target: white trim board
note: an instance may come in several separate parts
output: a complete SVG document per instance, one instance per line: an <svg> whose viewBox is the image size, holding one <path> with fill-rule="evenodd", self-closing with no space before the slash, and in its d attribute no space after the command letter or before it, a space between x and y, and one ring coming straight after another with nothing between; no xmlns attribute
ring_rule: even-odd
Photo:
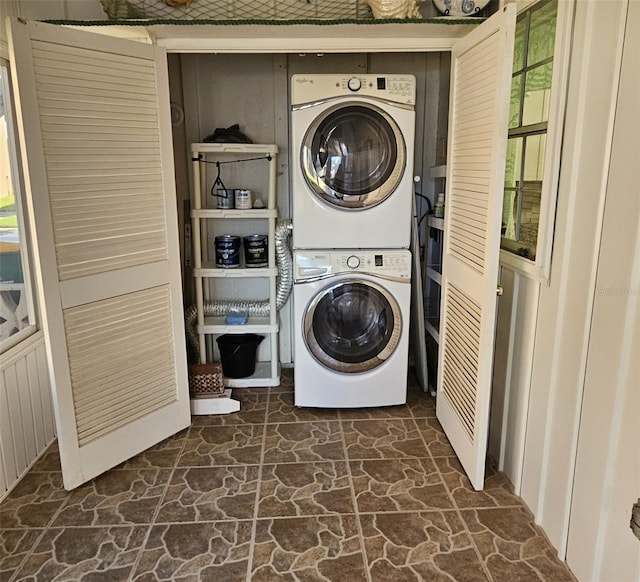
<svg viewBox="0 0 640 582"><path fill-rule="evenodd" d="M314 54L376 52L429 52L450 51L456 40L472 32L483 19L476 19L462 24L417 23L390 24L284 25L183 25L159 24L144 26L83 26L75 24L69 26L88 31L156 44L169 52L182 53L310 53Z"/></svg>

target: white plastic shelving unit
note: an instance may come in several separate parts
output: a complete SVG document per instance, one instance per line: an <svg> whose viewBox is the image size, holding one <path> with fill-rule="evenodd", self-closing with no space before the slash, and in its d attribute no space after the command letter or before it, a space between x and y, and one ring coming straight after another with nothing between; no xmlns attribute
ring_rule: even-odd
<svg viewBox="0 0 640 582"><path fill-rule="evenodd" d="M425 328L428 334L439 344L440 299L442 278L441 273L444 230L444 219L430 215L428 218L428 230L434 229L437 231L436 236L432 237L428 231L427 235L428 247L426 253L426 261L425 270L426 278L435 284L429 285L428 296L428 306L425 310ZM446 178L446 165L441 165L430 168L430 178Z"/></svg>
<svg viewBox="0 0 640 582"><path fill-rule="evenodd" d="M427 349L430 372L433 365L433 372L430 376L430 387L431 395L436 397L436 381L437 374L440 325L440 315L442 288L442 255L444 240L444 219L429 215L428 220L428 225L425 239L426 243L424 273L426 278L424 291L425 295L424 320L425 331L432 340L427 339ZM444 188L443 182L446 175L446 165L431 167L430 176L440 182L437 186Z"/></svg>
<svg viewBox="0 0 640 582"><path fill-rule="evenodd" d="M442 234L444 223L443 219L433 217L429 215L429 228L433 228L440 232L435 240L429 239L429 247L427 252L428 260L426 270L426 277L436 284L437 291L432 291L429 298L429 304L435 307L426 310L425 317L425 326L426 330L437 343L439 343L439 315L440 295L442 254Z"/></svg>
<svg viewBox="0 0 640 582"><path fill-rule="evenodd" d="M255 373L251 377L236 379L224 378L225 386L229 388L239 387L274 386L280 383L280 371L278 347L278 335L279 329L276 306L276 290L275 231L277 215L276 196L276 175L278 146L269 144L193 143L190 148L193 167L193 189L191 199L191 212L194 278L197 314L197 331L201 364L212 359L214 337L223 334L257 333L269 340L269 361L257 361ZM266 188L266 209L215 209L216 200L210 193L211 185L203 168L222 161L247 160L247 173L260 174L255 164L268 163L268 171L263 183ZM265 279L268 283L268 298L270 309L268 317L249 317L245 325L228 325L225 317L205 317L205 302L214 300L237 299L235 295L226 293L222 290L223 282L241 284L250 280ZM242 237L252 233L242 226L245 221L252 226L257 221L264 221L268 239L268 266L262 267L246 268L242 258L240 268L216 268L211 242L216 235L234 234ZM196 414L211 414L217 411L228 412L225 402L232 392L226 390L226 398L192 399L192 411ZM265 297L256 297L245 301L264 301ZM268 158L264 162L251 160L262 157Z"/></svg>

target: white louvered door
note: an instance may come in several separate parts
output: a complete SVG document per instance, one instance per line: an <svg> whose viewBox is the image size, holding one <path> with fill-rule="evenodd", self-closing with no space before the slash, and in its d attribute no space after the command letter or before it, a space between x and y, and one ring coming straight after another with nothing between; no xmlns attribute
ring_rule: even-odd
<svg viewBox="0 0 640 582"><path fill-rule="evenodd" d="M493 361L500 234L515 23L515 5L509 4L456 44L452 52L445 233L443 264L438 381L437 416L476 491L483 488Z"/></svg>
<svg viewBox="0 0 640 582"><path fill-rule="evenodd" d="M53 386L59 444L65 488L72 489L189 425L190 420L166 58L164 51L151 46L36 22L13 21L10 26L14 86L17 96L22 153L25 164L29 211L34 230L34 253L38 269L41 318L45 332Z"/></svg>

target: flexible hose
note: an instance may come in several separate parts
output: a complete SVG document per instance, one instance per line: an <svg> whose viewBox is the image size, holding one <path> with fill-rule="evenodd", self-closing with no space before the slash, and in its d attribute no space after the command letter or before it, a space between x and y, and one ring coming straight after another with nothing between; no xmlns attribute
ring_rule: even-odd
<svg viewBox="0 0 640 582"><path fill-rule="evenodd" d="M291 253L289 247L289 237L293 227L291 219L278 222L275 231L275 247L276 265L278 273L276 279L276 310L279 311L286 303L290 295L293 282L293 265ZM238 312L245 313L251 317L268 317L270 313L270 301L215 300L204 303L204 316L224 316L231 312ZM186 331L188 339L197 354L199 350L199 343L195 323L197 319L197 305L191 305L185 310Z"/></svg>

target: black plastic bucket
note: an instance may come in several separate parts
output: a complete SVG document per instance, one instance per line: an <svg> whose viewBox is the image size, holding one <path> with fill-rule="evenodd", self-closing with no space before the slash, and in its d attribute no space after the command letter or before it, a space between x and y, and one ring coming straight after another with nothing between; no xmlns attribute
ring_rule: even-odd
<svg viewBox="0 0 640 582"><path fill-rule="evenodd" d="M253 334L224 334L216 339L219 348L222 367L224 376L230 378L242 378L250 376L255 372L257 347L264 338L264 336Z"/></svg>

